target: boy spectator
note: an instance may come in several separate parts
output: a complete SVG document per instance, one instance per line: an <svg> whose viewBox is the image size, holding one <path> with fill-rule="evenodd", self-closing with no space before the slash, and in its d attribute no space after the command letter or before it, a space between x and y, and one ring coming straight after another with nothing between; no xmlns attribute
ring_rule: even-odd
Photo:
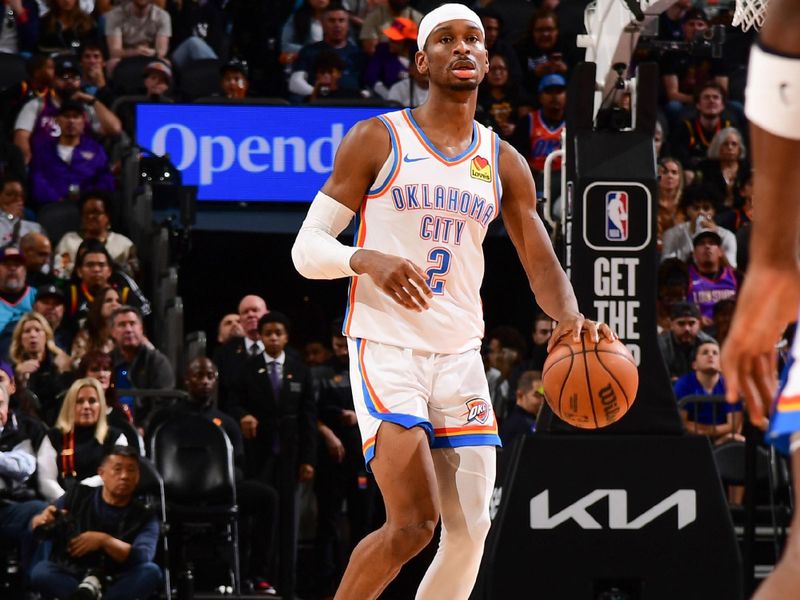
<svg viewBox="0 0 800 600"><path fill-rule="evenodd" d="M250 357L245 364L227 412L238 420L247 446L248 473L269 482L278 480L279 462L289 466L292 482L307 481L313 478L316 449L316 409L310 370L298 358L285 352L289 337L289 320L283 313L272 311L259 318L258 330L265 351L261 354Z"/></svg>
<svg viewBox="0 0 800 600"><path fill-rule="evenodd" d="M681 407L681 416L686 430L693 433L709 436L714 443L720 443L730 439L744 440L740 434L742 423L741 403L733 405L723 402L690 402ZM719 344L714 340L698 343L692 362L692 370L674 382L674 392L678 401L687 396L694 395L708 396L715 395L725 396L725 384L721 374L719 357L720 353Z"/></svg>
<svg viewBox="0 0 800 600"><path fill-rule="evenodd" d="M360 84L365 62L365 57L363 53L356 45L349 41L349 17L348 13L341 4L333 2L325 9L322 17L323 35L322 41L307 45L302 48L289 81L289 91L302 99L310 96L314 92L315 78L314 68L317 59L322 52L327 50L336 54L344 62L340 87L348 89L360 89Z"/></svg>
<svg viewBox="0 0 800 600"><path fill-rule="evenodd" d="M73 100L65 100L59 108L56 122L61 131L58 138L43 138L32 147L31 176L31 196L34 203L39 205L68 200L78 201L81 190L94 189L105 191L114 191L114 180L109 168L108 157L99 143L84 135L85 121L83 104Z"/></svg>

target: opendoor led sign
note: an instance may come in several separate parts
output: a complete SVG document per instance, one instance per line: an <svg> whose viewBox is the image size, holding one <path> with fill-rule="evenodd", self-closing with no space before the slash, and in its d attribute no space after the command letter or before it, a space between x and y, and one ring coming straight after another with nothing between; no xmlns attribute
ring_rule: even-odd
<svg viewBox="0 0 800 600"><path fill-rule="evenodd" d="M198 200L248 202L310 202L331 172L335 153L345 134L358 121L387 112L387 108L312 107L204 105L202 104L138 104L136 114L136 140L141 147L159 156L167 155L182 175L184 184L198 186Z"/></svg>

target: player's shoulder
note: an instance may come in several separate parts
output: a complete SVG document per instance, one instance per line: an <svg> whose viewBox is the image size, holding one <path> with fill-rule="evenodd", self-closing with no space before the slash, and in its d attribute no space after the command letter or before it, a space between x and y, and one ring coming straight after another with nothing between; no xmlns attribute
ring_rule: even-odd
<svg viewBox="0 0 800 600"><path fill-rule="evenodd" d="M382 121L377 117L373 117L358 122L352 127L342 141L336 155L345 158L350 165L366 162L378 164L383 161L391 149L391 144L389 131Z"/></svg>
<svg viewBox="0 0 800 600"><path fill-rule="evenodd" d="M351 128L346 137L349 142L360 145L365 144L379 144L383 142L389 143L389 131L380 116L377 116L359 121ZM362 146L361 148L368 147L372 146Z"/></svg>

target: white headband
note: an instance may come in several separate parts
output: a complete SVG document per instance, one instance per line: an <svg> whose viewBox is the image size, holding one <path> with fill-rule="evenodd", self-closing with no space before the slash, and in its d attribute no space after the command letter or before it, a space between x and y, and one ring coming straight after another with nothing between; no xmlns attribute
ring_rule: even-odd
<svg viewBox="0 0 800 600"><path fill-rule="evenodd" d="M476 13L462 4L449 3L441 6L428 13L419 24L417 40L419 49L423 49L428 38L432 31L439 25L445 22L453 20L466 20L476 25L485 36L484 28L480 19Z"/></svg>

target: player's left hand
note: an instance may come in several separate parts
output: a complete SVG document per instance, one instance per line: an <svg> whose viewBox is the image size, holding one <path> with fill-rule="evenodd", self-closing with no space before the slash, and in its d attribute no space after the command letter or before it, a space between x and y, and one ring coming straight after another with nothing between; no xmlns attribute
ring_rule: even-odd
<svg viewBox="0 0 800 600"><path fill-rule="evenodd" d="M566 336L571 335L574 342L580 342L581 332L585 330L589 332L591 341L598 342L601 336L609 341L617 340L617 336L611 328L605 323L599 323L585 318L582 313L575 313L561 319L557 324L551 335L547 349L548 352Z"/></svg>

